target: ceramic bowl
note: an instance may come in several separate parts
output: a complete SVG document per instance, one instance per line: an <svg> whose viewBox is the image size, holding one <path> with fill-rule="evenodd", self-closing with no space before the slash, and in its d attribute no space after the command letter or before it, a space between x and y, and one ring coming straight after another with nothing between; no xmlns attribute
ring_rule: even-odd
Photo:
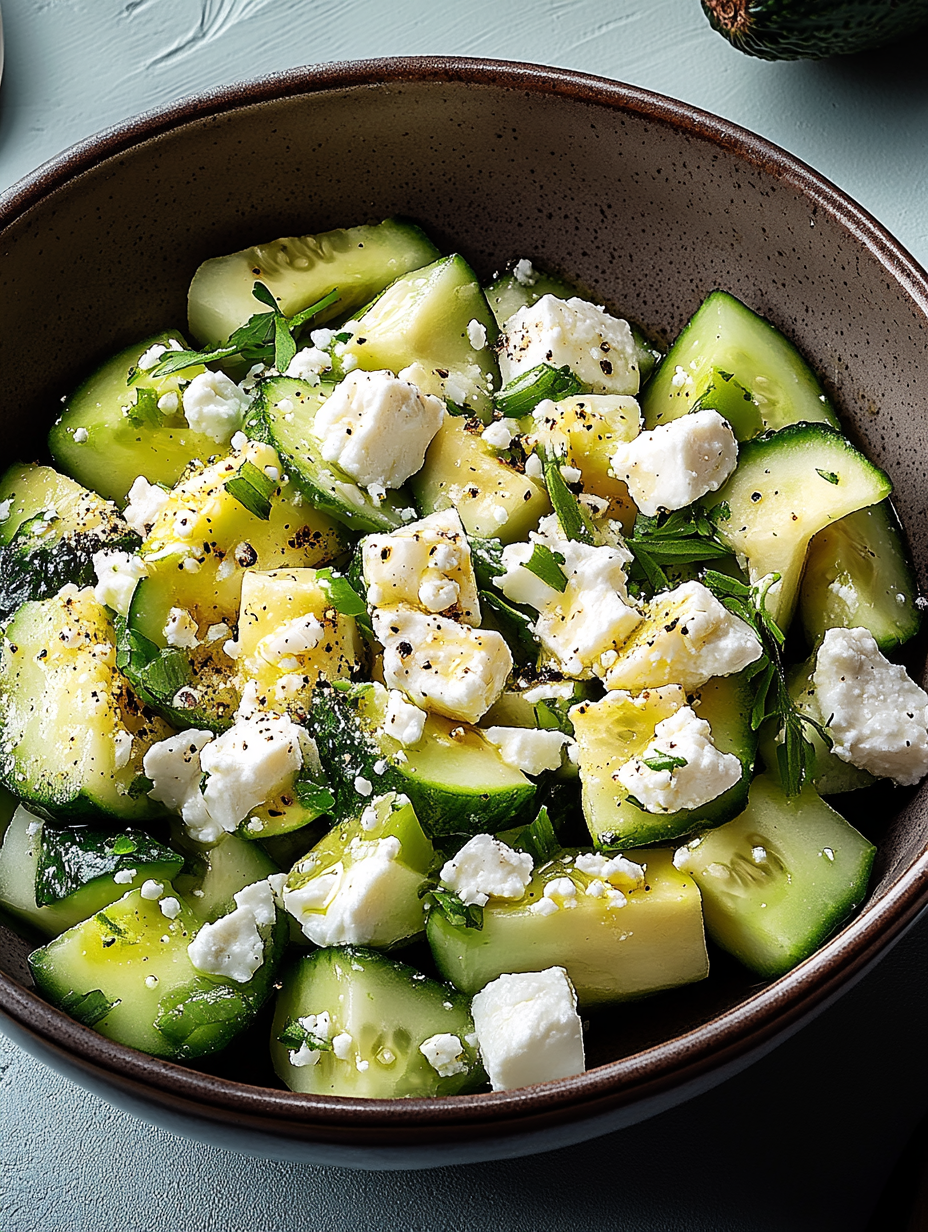
<svg viewBox="0 0 928 1232"><path fill-rule="evenodd" d="M709 290L723 286L794 339L823 378L851 434L890 475L923 585L928 567L922 408L917 397L928 362L928 282L924 273L878 224L835 188L791 156L731 124L637 88L552 68L471 60L413 59L316 66L200 96L129 122L66 152L0 197L0 367L5 375L2 424L5 461L39 456L60 397L110 352L184 319L188 280L202 259L260 240L403 215L419 220L442 247L461 250L483 277L520 255L577 280L663 341L671 340ZM267 1073L236 1052L196 1069L173 1065L110 1042L51 1008L32 991L24 959L29 946L8 930L0 932L0 1002L6 1030L33 1052L106 1097L187 1135L273 1156L373 1167L410 1167L512 1155L575 1141L639 1120L721 1080L776 1044L860 977L928 901L928 788L869 795L862 823L880 847L871 893L863 910L812 957L778 982L761 984L719 956L706 983L596 1016L590 1028L590 1070L580 1077L508 1093L393 1103L304 1097L266 1085ZM924 651L916 649L913 670L921 677Z"/></svg>

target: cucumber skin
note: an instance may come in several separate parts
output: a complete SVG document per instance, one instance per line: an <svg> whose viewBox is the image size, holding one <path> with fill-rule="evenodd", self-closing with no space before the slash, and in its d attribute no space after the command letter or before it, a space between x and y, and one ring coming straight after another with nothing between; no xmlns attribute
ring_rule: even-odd
<svg viewBox="0 0 928 1232"><path fill-rule="evenodd" d="M923 0L900 0L890 5L882 0L740 0L733 5L730 0L702 0L702 7L712 27L741 52L770 61L823 58L856 53L875 48L915 31L928 20L928 11Z"/></svg>

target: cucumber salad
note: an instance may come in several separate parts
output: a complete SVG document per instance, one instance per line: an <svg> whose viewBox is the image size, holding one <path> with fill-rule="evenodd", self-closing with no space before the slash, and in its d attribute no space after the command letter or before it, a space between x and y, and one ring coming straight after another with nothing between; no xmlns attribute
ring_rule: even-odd
<svg viewBox="0 0 928 1232"><path fill-rule="evenodd" d="M189 287L189 331L167 330L113 356L68 397L49 435L49 463L14 464L0 481L0 837L0 908L36 946L28 959L37 990L54 1005L115 1041L173 1061L201 1059L230 1045L266 1056L287 1088L311 1094L388 1098L503 1090L582 1073L588 1012L707 978L712 946L769 980L807 958L864 900L876 848L840 814L841 795L876 784L915 785L928 771L928 697L891 656L918 630L921 603L891 504L891 480L846 438L818 379L786 337L727 292L713 291L663 357L633 325L524 258L485 286L460 255L443 256L418 226L390 221L268 243L204 262Z"/></svg>

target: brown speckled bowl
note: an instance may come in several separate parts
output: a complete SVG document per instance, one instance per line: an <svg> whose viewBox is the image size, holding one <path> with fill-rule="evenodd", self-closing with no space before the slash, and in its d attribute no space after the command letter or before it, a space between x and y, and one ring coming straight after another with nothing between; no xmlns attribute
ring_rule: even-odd
<svg viewBox="0 0 928 1232"><path fill-rule="evenodd" d="M928 369L928 281L923 270L863 211L793 157L727 122L639 89L560 70L483 61L415 59L318 66L205 95L128 123L70 150L0 197L0 360L5 461L38 456L61 395L114 349L183 320L190 274L205 257L285 234L299 234L401 214L419 220L439 244L460 249L482 275L523 254L575 279L664 339L672 338L710 289L723 286L791 335L823 377L853 434L891 475L923 585L928 567L925 503L924 413L918 396ZM711 1086L773 1046L857 979L928 902L928 787L917 793L881 791L855 804L854 819L881 844L872 892L862 912L814 956L780 981L760 985L719 956L705 984L597 1015L590 1028L590 1071L579 1077L517 1092L423 1101L381 1102L303 1097L263 1085L265 1072L240 1055L199 1070L166 1063L109 1042L52 1009L32 991L24 960L27 944L0 927L0 999L4 1030L39 1056L108 1098L188 1135L267 1155L372 1167L411 1167L512 1155L575 1141L633 1122Z"/></svg>

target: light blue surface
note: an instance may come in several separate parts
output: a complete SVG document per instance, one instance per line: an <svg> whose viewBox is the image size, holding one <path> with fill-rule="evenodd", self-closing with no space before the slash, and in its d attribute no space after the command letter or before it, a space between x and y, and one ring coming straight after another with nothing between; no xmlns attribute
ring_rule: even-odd
<svg viewBox="0 0 928 1232"><path fill-rule="evenodd" d="M928 1066L913 1059L928 1022L924 997L905 1004L899 988L918 988L928 946L924 927L840 1006L724 1089L624 1133L536 1159L385 1177L239 1158L156 1131L63 1081L0 1037L0 1232L95 1232L116 1227L149 1232L289 1232L352 1229L734 1229L859 1227L894 1155L928 1098ZM924 34L898 49L826 63L766 64L736 54L709 29L696 0L474 0L463 7L402 0L389 7L374 0L23 0L2 0L7 59L0 94L0 191L72 143L133 114L202 89L311 62L384 55L457 54L537 61L614 77L683 99L753 129L805 159L869 209L923 263L928 262L928 96ZM867 1015L869 1041L854 1040L854 1023Z"/></svg>

